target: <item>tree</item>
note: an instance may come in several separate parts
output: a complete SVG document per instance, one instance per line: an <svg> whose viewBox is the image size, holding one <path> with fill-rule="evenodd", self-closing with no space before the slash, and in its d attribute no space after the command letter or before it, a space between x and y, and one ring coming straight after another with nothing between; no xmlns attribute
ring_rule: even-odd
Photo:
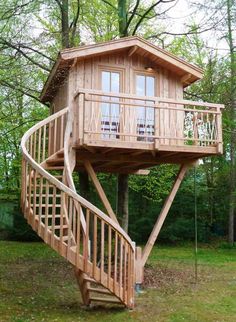
<svg viewBox="0 0 236 322"><path fill-rule="evenodd" d="M234 45L233 32L233 13L236 8L233 0L227 0L226 4L227 12L227 16L226 20L227 24L227 32L226 37L229 47L230 66L229 95L229 103L230 101L229 112L231 121L231 125L230 129L231 131L230 146L230 188L229 221L229 227L228 240L230 244L234 244L235 234L235 220L236 198L236 164L235 160L236 156L236 136L235 127L236 117L235 113L236 105L236 49L236 42Z"/></svg>

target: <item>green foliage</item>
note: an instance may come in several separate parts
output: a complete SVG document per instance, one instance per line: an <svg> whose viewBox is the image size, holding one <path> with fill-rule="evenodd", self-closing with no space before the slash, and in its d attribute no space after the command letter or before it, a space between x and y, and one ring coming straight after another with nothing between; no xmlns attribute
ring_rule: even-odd
<svg viewBox="0 0 236 322"><path fill-rule="evenodd" d="M136 33L163 45L168 44L168 50L192 63L196 64L204 69L204 79L185 89L185 97L189 99L223 103L227 106L223 114L224 156L205 158L197 171L197 196L200 240L210 240L213 236L227 235L227 216L229 207L230 151L230 137L236 121L229 114L230 103L230 63L229 55L222 55L210 49L206 38L199 36L197 22L190 21L191 33L187 36L174 37L170 44L170 38L162 33L165 29L162 21L167 4L163 3L148 9L154 2L140 1L136 9L136 1L97 0L83 1L69 1L69 36L71 45L76 46L83 42L96 42L113 39L119 37L119 21L118 10L119 2L126 10L126 16L122 15L127 24L126 34ZM22 2L7 0L0 8L0 130L0 200L18 200L20 192L21 161L20 140L25 131L34 124L48 115L48 108L39 102L39 94L51 68L61 47L61 14L59 1L34 1ZM130 234L134 240L142 242L146 241L170 189L177 170L173 165L162 165L151 169L150 176L130 176L129 182ZM193 217L194 211L193 176L191 171L177 195L159 239L171 242L193 238ZM21 216L18 206L1 202L0 227L5 230L11 230L11 238L34 238ZM99 178L115 212L117 191L115 175L101 174ZM99 208L104 209L93 187L91 190L91 199ZM78 21L73 28L78 13ZM14 229L10 229L12 222ZM78 188L78 178L76 184Z"/></svg>

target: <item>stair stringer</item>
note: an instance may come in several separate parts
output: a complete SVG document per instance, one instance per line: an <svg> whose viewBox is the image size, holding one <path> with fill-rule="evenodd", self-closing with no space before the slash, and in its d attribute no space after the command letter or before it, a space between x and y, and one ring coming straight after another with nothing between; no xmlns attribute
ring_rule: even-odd
<svg viewBox="0 0 236 322"><path fill-rule="evenodd" d="M43 240L84 274L89 278L102 286L119 299L120 303L130 308L134 306L134 267L135 249L134 244L122 228L104 213L51 174L41 165L52 155L64 148L65 123L68 116L68 107L36 124L24 134L21 144L23 157L22 166L22 187L21 204L24 215L28 222ZM93 237L93 257L89 253L89 237L91 222L95 228ZM52 172L60 167L51 167ZM68 218L67 224L63 219ZM49 145L53 140L53 146Z"/></svg>

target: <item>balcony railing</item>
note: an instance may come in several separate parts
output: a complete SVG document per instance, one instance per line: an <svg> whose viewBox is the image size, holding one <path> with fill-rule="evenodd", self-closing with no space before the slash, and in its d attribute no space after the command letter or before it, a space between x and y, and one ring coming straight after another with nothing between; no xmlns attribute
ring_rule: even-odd
<svg viewBox="0 0 236 322"><path fill-rule="evenodd" d="M79 127L78 132L78 137L84 141L95 141L99 142L104 141L112 142L116 141L123 142L131 142L136 145L145 144L154 144L154 148L162 150L166 147L194 147L206 152L212 148L211 152L222 153L222 140L221 109L225 106L218 104L208 103L157 97L144 97L131 94L117 93L107 93L95 90L79 89L75 96L80 101L76 105Z"/></svg>

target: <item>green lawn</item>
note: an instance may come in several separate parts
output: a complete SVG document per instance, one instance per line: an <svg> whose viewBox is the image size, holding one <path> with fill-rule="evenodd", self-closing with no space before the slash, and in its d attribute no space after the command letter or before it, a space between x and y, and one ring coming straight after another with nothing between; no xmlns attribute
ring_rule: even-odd
<svg viewBox="0 0 236 322"><path fill-rule="evenodd" d="M104 309L104 307L96 307L88 309L83 307L80 296L73 274L73 269L67 262L43 243L32 243L0 242L0 322L11 321L19 322L38 321L86 321L91 322L154 321L185 321L189 322L194 321L200 322L211 321L236 321L236 249L229 249L211 248L202 246L199 250L198 284L194 284L194 260L192 247L155 247L148 263L146 271L145 287L143 293L136 296L136 308L132 311L115 308Z"/></svg>

